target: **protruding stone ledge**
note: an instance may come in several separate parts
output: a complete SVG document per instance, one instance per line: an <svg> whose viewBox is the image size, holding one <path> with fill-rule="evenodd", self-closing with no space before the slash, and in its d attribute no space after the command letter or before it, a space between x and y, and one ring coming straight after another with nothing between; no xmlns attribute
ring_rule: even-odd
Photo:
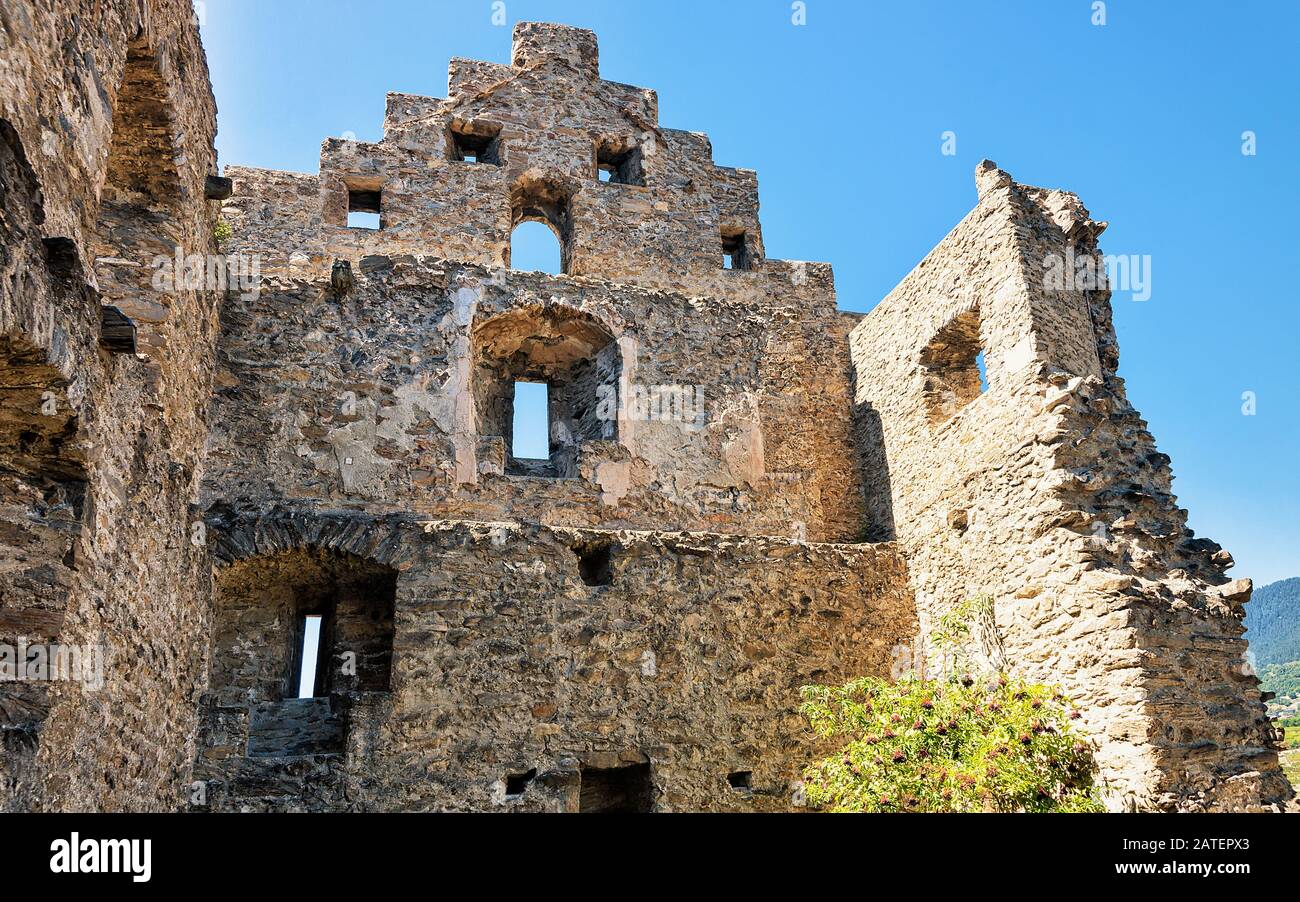
<svg viewBox="0 0 1300 902"><path fill-rule="evenodd" d="M231 197L233 192L233 182L231 178L212 175L207 175L204 181L205 199L223 201Z"/></svg>

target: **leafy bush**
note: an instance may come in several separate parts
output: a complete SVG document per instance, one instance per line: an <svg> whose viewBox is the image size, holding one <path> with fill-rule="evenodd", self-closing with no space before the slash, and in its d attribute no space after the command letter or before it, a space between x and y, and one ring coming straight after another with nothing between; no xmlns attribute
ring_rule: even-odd
<svg viewBox="0 0 1300 902"><path fill-rule="evenodd" d="M1080 717L1063 695L1051 688L1000 675L978 677L953 671L936 680L909 675L895 682L870 677L857 679L841 687L805 686L802 709L819 736L849 740L838 753L814 763L804 771L805 798L812 806L839 812L923 811L1103 811L1094 784L1096 769L1091 746L1071 723ZM941 647L957 647L970 633L962 624L985 599L966 604L938 624L931 637Z"/></svg>
<svg viewBox="0 0 1300 902"><path fill-rule="evenodd" d="M805 769L805 792L809 804L835 811L1102 811L1094 790L1095 765L1090 746L1069 723L1076 715L1063 697L1046 687L1001 677L991 682L973 679L924 680L909 676L893 684L873 677L858 679L840 688L804 686L804 711L819 735L852 737L840 752Z"/></svg>
<svg viewBox="0 0 1300 902"><path fill-rule="evenodd" d="M219 218L214 222L212 233L215 242L220 245L232 237L233 231L228 221L223 218Z"/></svg>

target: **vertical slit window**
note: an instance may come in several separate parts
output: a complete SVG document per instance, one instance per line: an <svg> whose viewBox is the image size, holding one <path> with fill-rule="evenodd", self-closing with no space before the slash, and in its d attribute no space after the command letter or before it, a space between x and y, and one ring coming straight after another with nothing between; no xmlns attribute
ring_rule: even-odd
<svg viewBox="0 0 1300 902"><path fill-rule="evenodd" d="M319 670L323 629L323 615L312 614L304 617L302 623L297 695L298 698L313 698L318 696Z"/></svg>

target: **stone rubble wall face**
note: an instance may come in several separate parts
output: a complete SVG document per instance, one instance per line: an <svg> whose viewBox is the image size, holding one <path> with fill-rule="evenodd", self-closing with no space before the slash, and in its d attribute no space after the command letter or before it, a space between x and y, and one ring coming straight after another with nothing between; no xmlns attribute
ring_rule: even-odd
<svg viewBox="0 0 1300 902"><path fill-rule="evenodd" d="M459 521L416 521L408 516L280 515L234 518L214 529L218 593L252 567L272 567L310 548L344 552L396 568L396 617L391 692L352 695L345 753L290 759L248 757L245 752L255 685L206 695L197 776L208 782L208 804L215 810L576 810L579 768L650 760L656 810L789 810L803 766L820 747L797 708L800 686L812 680L838 683L862 674L887 675L896 648L917 630L903 563L894 546L799 544L777 539L677 533L581 530ZM573 546L596 540L613 545L610 584L590 587L580 578ZM249 647L282 642L273 630L230 635L213 655L245 657ZM505 776L537 769L537 778L519 798L505 799ZM730 788L728 773L752 771L752 793Z"/></svg>
<svg viewBox="0 0 1300 902"><path fill-rule="evenodd" d="M139 172L168 172L170 235L190 253L212 254L211 223L217 207L204 199L204 177L215 171L215 109L191 5L185 0L37 3L0 1L0 114L7 158L0 277L0 334L11 351L2 367L4 422L42 428L44 415L29 405L50 390L71 433L45 467L6 475L0 488L0 642L26 636L34 641L105 647L104 687L94 691L66 681L41 686L42 704L29 708L8 682L1 689L0 810L172 810L189 782L196 722L194 699L204 680L209 570L206 553L188 541L206 431L205 416L217 322L215 293L196 288L165 297L170 308L156 329L165 344L148 359L109 354L100 346L100 303L107 272L95 262L106 246L143 248L157 236L148 217L118 222L110 235L98 223L115 127L133 120L118 99L129 52L144 54L166 88L167 128L118 136L123 147L140 149ZM79 503L48 507L31 493L54 475L84 490ZM14 433L6 425L0 456L12 464ZM152 260L130 255L129 269L146 274ZM166 147L164 160L145 153Z"/></svg>
<svg viewBox="0 0 1300 902"><path fill-rule="evenodd" d="M231 296L225 305L223 367L213 421L239 425L213 438L208 498L288 497L405 505L442 516L545 518L545 522L791 535L798 530L814 540L845 541L862 536L861 487L850 431L846 320L837 310L829 265L763 259L755 173L714 166L706 136L658 128L655 92L599 80L591 34L556 26L520 27L513 67L456 60L451 65L447 100L390 94L383 141L372 143L330 139L323 144L319 176L229 166L236 192L222 209L234 232L228 251L258 259L265 287L259 297ZM704 429L688 433L677 424L621 423L620 448L604 461L592 447L580 483L541 485L496 476L490 451L481 457L455 396L466 393L469 330L488 312L552 305L571 307L594 314L621 344L627 385L702 385L709 418ZM548 279L506 269L515 198L539 184L571 196L567 274ZM598 181L596 148L609 140L640 150L645 186ZM452 131L498 128L498 164L452 160ZM381 192L381 229L347 228L348 188ZM722 269L722 229L744 230L752 270ZM337 261L349 263L358 287L343 303L327 289ZM340 416L335 408L344 390L360 398L358 420ZM366 472L342 473L347 457Z"/></svg>
<svg viewBox="0 0 1300 902"><path fill-rule="evenodd" d="M269 502L417 511L441 517L519 518L556 525L694 529L789 536L800 522L812 539L856 539L859 502L845 510L839 499L860 497L848 435L845 371L834 339L845 332L840 317L801 317L771 296L708 300L534 273L501 273L432 259L371 257L359 264L353 292L340 300L325 282L296 281L248 296L232 292L225 302L203 505L255 506ZM691 422L621 419L617 438L582 442L575 479L543 479L502 474L502 458L475 429L485 397L477 390L473 328L504 313L578 310L607 327L622 352L623 395L634 385L699 387L704 411Z"/></svg>

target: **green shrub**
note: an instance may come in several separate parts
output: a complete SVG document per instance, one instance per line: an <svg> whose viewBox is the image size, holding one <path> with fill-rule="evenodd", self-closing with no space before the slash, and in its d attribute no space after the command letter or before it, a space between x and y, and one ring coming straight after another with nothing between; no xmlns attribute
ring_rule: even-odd
<svg viewBox="0 0 1300 902"><path fill-rule="evenodd" d="M848 740L838 753L809 765L804 772L805 800L814 807L842 812L923 811L1103 811L1095 785L1096 767L1090 744L1071 723L1080 717L1063 695L1051 688L1000 675L974 676L953 671L936 680L909 675L895 682L869 677L855 680L842 687L804 686L802 709L818 736ZM971 633L963 624L989 604L985 598L964 604L938 623L931 640L945 651L944 660L961 661L954 652Z"/></svg>
<svg viewBox="0 0 1300 902"><path fill-rule="evenodd" d="M214 240L218 246L228 240L232 237L233 231L228 221L223 218L219 218L214 222L212 233Z"/></svg>
<svg viewBox="0 0 1300 902"><path fill-rule="evenodd" d="M1095 766L1090 746L1072 726L1068 700L1046 687L1008 678L924 680L909 676L895 683L864 677L840 687L804 686L804 711L819 736L850 738L840 752L808 766L804 774L806 798L810 805L833 811L1102 811L1094 789Z"/></svg>

